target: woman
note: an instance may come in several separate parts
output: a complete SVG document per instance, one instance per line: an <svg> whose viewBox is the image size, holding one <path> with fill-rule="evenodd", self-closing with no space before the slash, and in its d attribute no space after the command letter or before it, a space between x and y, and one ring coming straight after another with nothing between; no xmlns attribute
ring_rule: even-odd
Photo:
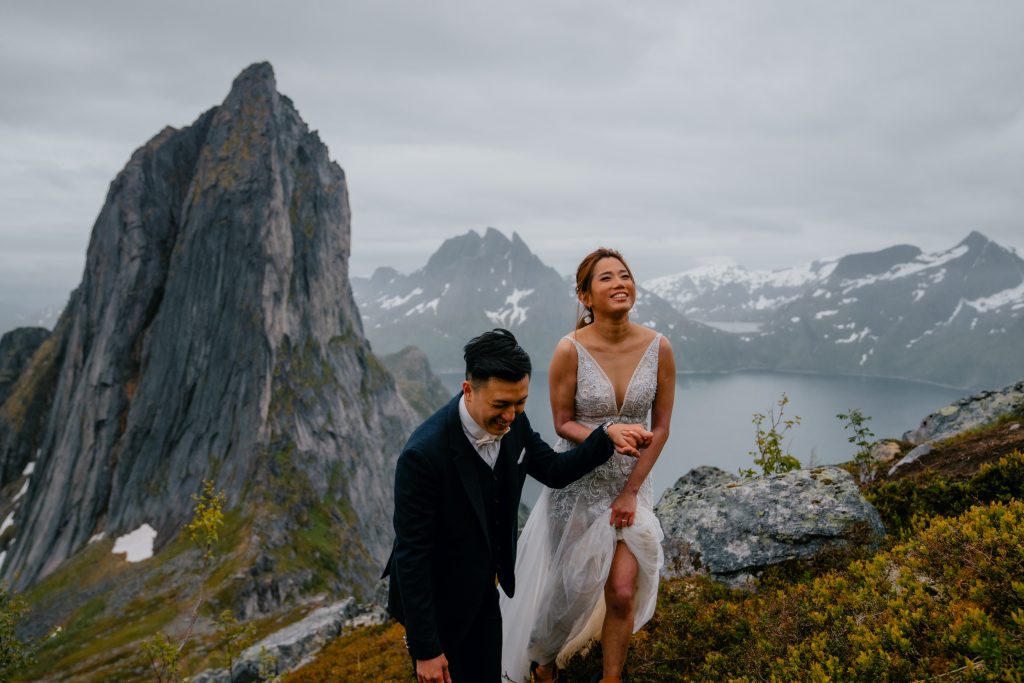
<svg viewBox="0 0 1024 683"><path fill-rule="evenodd" d="M520 537L516 573L518 589L514 599L502 601L504 631L503 672L512 681L546 681L555 680L557 665L599 635L603 650L603 683L619 682L631 635L653 616L662 559L660 524L653 513L653 492L648 476L668 438L676 378L672 347L663 336L628 319L636 298L636 287L629 267L617 251L601 248L586 256L577 270L576 294L586 311L573 333L558 343L549 370L551 403L560 451L582 442L593 429L606 421L648 423L655 437L638 459L616 454L608 462L563 490L544 489Z"/></svg>

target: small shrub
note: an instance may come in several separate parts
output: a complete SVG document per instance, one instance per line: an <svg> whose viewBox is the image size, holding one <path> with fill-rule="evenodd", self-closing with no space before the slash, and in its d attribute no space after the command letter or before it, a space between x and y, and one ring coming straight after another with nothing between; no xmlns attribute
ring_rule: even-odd
<svg viewBox="0 0 1024 683"><path fill-rule="evenodd" d="M186 527L189 537L200 552L198 592L185 632L177 643L173 642L162 632L143 642L143 651L150 664L151 669L158 683L176 683L183 679L180 670L182 653L191 639L199 614L207 599L203 588L210 570L219 538L219 532L224 523L223 507L225 500L224 491L217 492L212 481L204 480L201 493L191 495L194 502L193 518Z"/></svg>
<svg viewBox="0 0 1024 683"><path fill-rule="evenodd" d="M938 476L925 480L902 479L878 484L867 490L864 495L878 511L889 534L897 538L904 538L915 532L925 520L935 515L950 516L961 514L974 505L1024 499L1024 455L1017 450L995 462L983 465L975 475L964 481Z"/></svg>
<svg viewBox="0 0 1024 683"><path fill-rule="evenodd" d="M788 446L784 449L783 445L787 433L796 425L800 424L800 415L789 419L784 418L785 407L790 402L788 397L784 392L777 403L778 411L776 415L775 407L769 408L768 414L754 413L752 422L755 426L756 449L749 452L764 475L782 473L799 469L801 465L798 459L789 453ZM740 472L745 476L755 476L756 472L752 469L741 469ZM767 421L768 428L764 429Z"/></svg>
<svg viewBox="0 0 1024 683"><path fill-rule="evenodd" d="M873 464L871 460L871 448L874 436L873 432L866 424L872 417L866 416L858 409L852 408L846 413L840 413L835 416L843 423L844 431L849 429L852 433L848 437L848 442L856 446L858 450L855 454L854 461L858 466L861 482L867 478Z"/></svg>

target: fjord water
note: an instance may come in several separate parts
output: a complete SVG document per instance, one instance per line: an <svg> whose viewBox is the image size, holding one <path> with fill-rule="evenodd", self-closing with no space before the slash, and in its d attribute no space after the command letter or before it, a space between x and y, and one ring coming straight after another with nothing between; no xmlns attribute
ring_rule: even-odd
<svg viewBox="0 0 1024 683"><path fill-rule="evenodd" d="M709 464L734 473L741 467L754 467L749 452L755 445L755 429L751 419L754 412L767 414L785 391L790 400L784 415L801 417L801 424L794 426L786 442L791 452L804 464L833 464L850 460L857 449L846 440L850 434L834 416L855 407L872 418L867 424L879 438L901 436L903 432L918 426L922 418L968 393L961 389L888 378L767 372L737 372L724 374L686 374L678 375L670 438L652 473L655 498L693 467ZM537 373L532 382L526 411L534 428L551 444L555 439L550 410L547 373ZM455 392L459 387L461 376L447 373L441 380ZM536 484L524 493L525 502L532 503L536 496Z"/></svg>

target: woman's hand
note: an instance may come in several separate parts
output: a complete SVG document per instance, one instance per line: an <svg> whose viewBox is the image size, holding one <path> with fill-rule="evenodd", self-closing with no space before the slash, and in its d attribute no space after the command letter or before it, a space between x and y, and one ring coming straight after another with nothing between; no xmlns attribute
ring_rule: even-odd
<svg viewBox="0 0 1024 683"><path fill-rule="evenodd" d="M614 445L617 452L639 458L639 449L649 446L654 435L645 429L643 425L614 423L608 426L607 433Z"/></svg>
<svg viewBox="0 0 1024 683"><path fill-rule="evenodd" d="M637 503L637 495L628 491L622 491L613 502L611 508L610 524L617 528L621 528L633 525L635 518Z"/></svg>

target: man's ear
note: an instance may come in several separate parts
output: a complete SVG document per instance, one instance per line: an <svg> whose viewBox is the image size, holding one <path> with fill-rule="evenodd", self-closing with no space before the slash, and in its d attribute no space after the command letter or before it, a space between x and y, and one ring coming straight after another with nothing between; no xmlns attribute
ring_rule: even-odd
<svg viewBox="0 0 1024 683"><path fill-rule="evenodd" d="M468 380L464 380L462 384L462 391L467 400L472 400L472 384Z"/></svg>

